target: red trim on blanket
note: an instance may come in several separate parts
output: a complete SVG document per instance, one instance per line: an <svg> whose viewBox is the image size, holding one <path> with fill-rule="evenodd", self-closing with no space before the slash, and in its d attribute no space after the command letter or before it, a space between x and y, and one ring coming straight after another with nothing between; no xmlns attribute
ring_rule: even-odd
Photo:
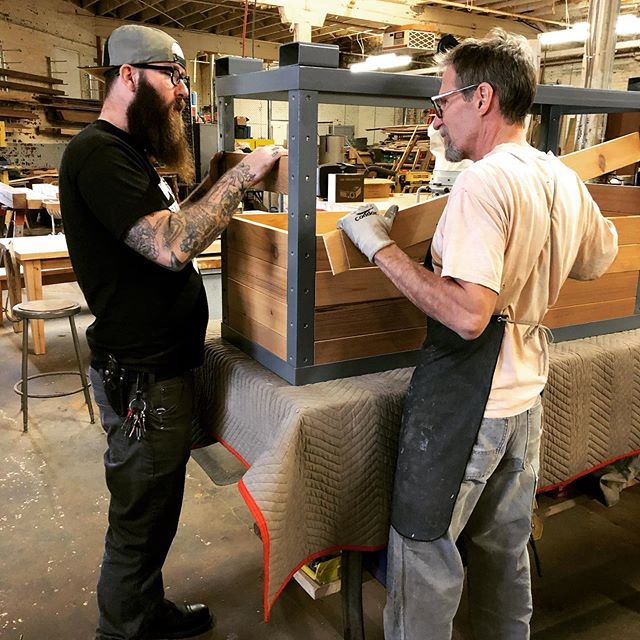
<svg viewBox="0 0 640 640"><path fill-rule="evenodd" d="M541 493L551 491L555 489L564 488L576 480L586 475L602 468L618 460L635 455L640 454L640 448L608 459L601 463L577 474L567 479L557 483L544 486L537 489L536 493Z"/></svg>
<svg viewBox="0 0 640 640"><path fill-rule="evenodd" d="M267 522L260 508L257 504L241 478L238 484L240 493L245 501L255 519L260 531L263 547L263 564L264 574L263 597L263 615L265 624L269 621L270 613L270 608L268 600L268 593L270 577L269 567L270 551L270 540Z"/></svg>
<svg viewBox="0 0 640 640"><path fill-rule="evenodd" d="M221 444L231 453L248 469L250 465L235 449L224 440L216 435L217 440Z"/></svg>

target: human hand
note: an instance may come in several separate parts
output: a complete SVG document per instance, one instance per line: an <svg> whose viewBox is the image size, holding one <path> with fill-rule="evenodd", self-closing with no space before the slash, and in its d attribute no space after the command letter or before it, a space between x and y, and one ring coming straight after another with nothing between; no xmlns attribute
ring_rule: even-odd
<svg viewBox="0 0 640 640"><path fill-rule="evenodd" d="M224 152L218 150L212 157L209 164L209 169L208 178L211 186L216 183L221 176L224 172L223 168L223 164Z"/></svg>
<svg viewBox="0 0 640 640"><path fill-rule="evenodd" d="M373 263L375 254L380 250L394 243L389 234L399 206L393 205L383 215L379 215L377 207L373 204L363 204L350 213L338 220L337 228L343 230L362 253Z"/></svg>
<svg viewBox="0 0 640 640"><path fill-rule="evenodd" d="M285 148L275 145L270 145L258 148L246 156L238 166L241 171L247 187L257 184L266 177L280 157L286 154Z"/></svg>

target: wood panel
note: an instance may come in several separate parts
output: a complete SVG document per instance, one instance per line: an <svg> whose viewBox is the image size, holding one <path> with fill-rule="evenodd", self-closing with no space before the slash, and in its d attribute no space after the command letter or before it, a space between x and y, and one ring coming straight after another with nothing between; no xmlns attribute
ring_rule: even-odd
<svg viewBox="0 0 640 640"><path fill-rule="evenodd" d="M422 345L426 336L426 327L421 328L407 329L396 331L389 331L380 333L315 342L314 351L314 364L322 364L346 360L419 349Z"/></svg>
<svg viewBox="0 0 640 640"><path fill-rule="evenodd" d="M635 133L560 157L562 161L576 172L582 180L588 180L640 159L640 134ZM397 215L390 235L401 248L432 238L434 229L448 199L446 195L403 210ZM325 244L334 274L341 273L347 269L362 266L366 260L342 231L334 231L324 235Z"/></svg>
<svg viewBox="0 0 640 640"><path fill-rule="evenodd" d="M609 218L613 223L618 233L618 245L640 244L640 215L619 216L617 215ZM640 193L637 194L640 198Z"/></svg>
<svg viewBox="0 0 640 640"><path fill-rule="evenodd" d="M606 215L640 215L640 186L623 186L600 184L586 184L587 188L601 210Z"/></svg>
<svg viewBox="0 0 640 640"><path fill-rule="evenodd" d="M254 289L281 300L286 300L286 292L287 274L286 270L270 263L240 252L228 250L226 267L227 277L242 283Z"/></svg>
<svg viewBox="0 0 640 640"><path fill-rule="evenodd" d="M427 241L431 239L449 196L443 195L401 210L397 214L389 236L403 249ZM334 230L322 235L329 258L333 273L338 274L350 269L362 267L370 264L366 258L342 231Z"/></svg>
<svg viewBox="0 0 640 640"><path fill-rule="evenodd" d="M593 301L604 302L635 297L637 290L639 271L629 271L631 272L608 273L600 278L590 281L567 280L560 292L559 298L552 308L567 307L592 303Z"/></svg>
<svg viewBox="0 0 640 640"><path fill-rule="evenodd" d="M287 307L285 302L274 298L262 292L247 286L235 280L229 278L227 282L228 300L228 308L233 311L234 318L240 314L263 325L286 338L287 318Z"/></svg>
<svg viewBox="0 0 640 640"><path fill-rule="evenodd" d="M572 169L585 181L615 170L640 160L640 134L637 132L593 146L583 150L574 152L561 157L562 162Z"/></svg>
<svg viewBox="0 0 640 640"><path fill-rule="evenodd" d="M269 224L270 215L262 222L256 222L260 215L245 215L241 214L233 217L227 229L226 236L227 245L230 249L247 254L286 269L287 265L287 233Z"/></svg>
<svg viewBox="0 0 640 640"><path fill-rule="evenodd" d="M545 325L551 328L594 322L633 315L635 308L635 297L627 299L592 303L567 307L555 308L548 311L543 321Z"/></svg>
<svg viewBox="0 0 640 640"><path fill-rule="evenodd" d="M640 244L632 244L628 245L619 246L618 254L612 265L608 270L607 273L613 273L627 271L632 271L640 269Z"/></svg>
<svg viewBox="0 0 640 640"><path fill-rule="evenodd" d="M315 313L315 340L319 341L351 336L358 336L364 334L372 334L395 329L417 328L426 326L426 316L406 298L399 298L390 300L378 301L324 308Z"/></svg>
<svg viewBox="0 0 640 640"><path fill-rule="evenodd" d="M329 271L316 273L316 308L346 304L350 304L378 300L402 297L397 289L378 267L367 267L369 268L353 269L335 276Z"/></svg>
<svg viewBox="0 0 640 640"><path fill-rule="evenodd" d="M288 157L285 155L278 160L269 174L260 183L256 184L253 188L274 193L288 193ZM241 162L247 155L240 152L225 152L224 157L224 164L225 170L229 170Z"/></svg>
<svg viewBox="0 0 640 640"><path fill-rule="evenodd" d="M249 318L241 313L237 313L235 309L229 309L226 324L233 329L252 342L256 343L282 359L286 361L286 338L258 322Z"/></svg>

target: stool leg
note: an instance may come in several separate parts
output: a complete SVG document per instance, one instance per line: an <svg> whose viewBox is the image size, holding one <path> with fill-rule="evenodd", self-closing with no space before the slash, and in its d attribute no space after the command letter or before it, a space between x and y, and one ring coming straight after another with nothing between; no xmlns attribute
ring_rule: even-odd
<svg viewBox="0 0 640 640"><path fill-rule="evenodd" d="M23 335L22 358L22 385L21 389L22 393L21 398L21 408L23 416L23 432L28 432L28 332L29 322L27 318L24 318L22 322L23 324Z"/></svg>
<svg viewBox="0 0 640 640"><path fill-rule="evenodd" d="M82 382L84 395L86 403L87 404L90 417L90 423L94 424L95 421L93 408L89 390L88 380L87 379L86 374L83 368L80 354L79 343L75 322L73 316L69 316L69 320L72 334L79 372Z"/></svg>

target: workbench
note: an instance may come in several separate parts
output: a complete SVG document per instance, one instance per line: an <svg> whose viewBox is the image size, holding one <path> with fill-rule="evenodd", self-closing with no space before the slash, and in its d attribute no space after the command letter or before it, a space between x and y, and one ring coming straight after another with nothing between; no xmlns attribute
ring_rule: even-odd
<svg viewBox="0 0 640 640"><path fill-rule="evenodd" d="M205 362L197 377L197 392L201 429L214 436L248 468L238 486L260 529L264 550L264 610L266 619L280 592L303 563L337 550L370 551L384 548L387 541L391 492L402 409L412 371L411 367L294 387L221 338L212 335L206 342ZM640 329L550 345L550 380L544 393L545 425L541 451L540 492L560 487L615 459L640 452ZM356 599L357 564L350 578L342 582ZM349 637L359 638L356 622Z"/></svg>

